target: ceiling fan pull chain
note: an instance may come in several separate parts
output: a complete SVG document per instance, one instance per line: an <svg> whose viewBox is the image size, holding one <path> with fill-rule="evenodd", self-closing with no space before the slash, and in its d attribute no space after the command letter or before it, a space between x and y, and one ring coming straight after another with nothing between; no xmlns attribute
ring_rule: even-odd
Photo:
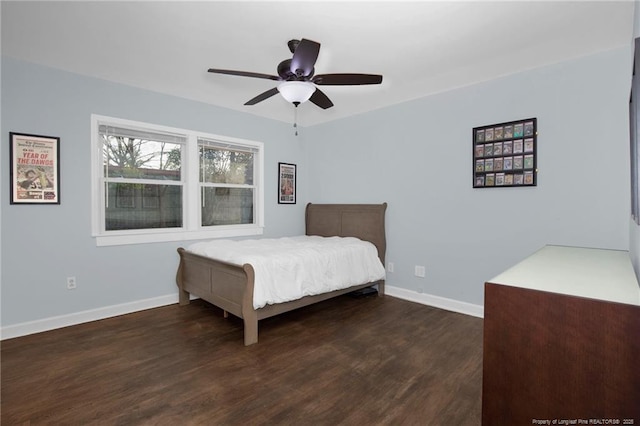
<svg viewBox="0 0 640 426"><path fill-rule="evenodd" d="M293 104L295 105L294 112L294 122L293 126L295 130L295 136L298 136L297 123L297 110L298 106L297 104Z"/></svg>

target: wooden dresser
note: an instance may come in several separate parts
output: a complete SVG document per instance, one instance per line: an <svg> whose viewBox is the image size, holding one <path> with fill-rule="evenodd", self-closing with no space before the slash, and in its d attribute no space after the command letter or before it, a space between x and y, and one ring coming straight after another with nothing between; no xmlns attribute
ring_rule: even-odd
<svg viewBox="0 0 640 426"><path fill-rule="evenodd" d="M640 289L627 251L622 251L556 246L547 246L485 284L482 426L510 426L540 424L640 424Z"/></svg>

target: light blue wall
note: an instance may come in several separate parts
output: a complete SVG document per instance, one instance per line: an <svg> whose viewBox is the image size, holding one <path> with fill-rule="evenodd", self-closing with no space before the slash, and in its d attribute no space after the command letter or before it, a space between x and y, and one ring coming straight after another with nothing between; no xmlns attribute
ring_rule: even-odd
<svg viewBox="0 0 640 426"><path fill-rule="evenodd" d="M387 260L395 263L395 273L388 273L388 285L481 305L483 301L483 283L546 244L554 244L623 249L629 249L629 163L628 114L630 59L629 47L619 49L525 72L312 128L304 145L310 157L309 188L315 202L388 202L387 230L388 237ZM529 118L538 118L538 187L472 189L472 127ZM426 265L426 278L414 277L414 265Z"/></svg>
<svg viewBox="0 0 640 426"><path fill-rule="evenodd" d="M302 233L305 202L388 202L388 260L394 262L396 272L388 274L389 285L482 305L483 282L545 244L559 244L629 249L628 93L631 50L627 47L479 84L354 117L305 129L296 139L290 125L216 107L3 58L2 67L2 158L8 158L8 131L60 136L61 140L61 206L9 206L7 184L0 187L2 231L2 327L16 324L175 293L176 243L97 248L90 234L90 117L93 113L262 141L266 148L266 237ZM537 116L539 133L538 187L532 188L472 189L471 127ZM294 206L276 204L277 161L298 163L298 204ZM64 278L75 274L79 288L68 292ZM426 265L427 278L413 277L413 265ZM0 173L9 176L3 161Z"/></svg>
<svg viewBox="0 0 640 426"><path fill-rule="evenodd" d="M174 279L178 260L176 248L187 243L150 244L97 248L91 235L90 189L90 117L92 113L259 141L265 143L265 236L301 234L304 228L304 206L307 201L305 157L301 147L304 134L297 138L293 134L291 124L262 119L255 116L43 67L2 57L2 158L8 159L9 131L61 137L61 205L9 205L8 160L2 162L1 210L2 232L2 326L9 325L177 293ZM277 165L279 161L298 164L298 205L278 205L276 195ZM78 288L72 292L66 289L66 276L77 276Z"/></svg>

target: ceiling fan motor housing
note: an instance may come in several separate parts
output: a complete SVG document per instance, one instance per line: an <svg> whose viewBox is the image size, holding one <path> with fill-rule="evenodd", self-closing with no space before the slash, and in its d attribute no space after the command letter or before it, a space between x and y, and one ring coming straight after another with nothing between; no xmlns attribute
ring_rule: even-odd
<svg viewBox="0 0 640 426"><path fill-rule="evenodd" d="M304 70L299 69L297 70L293 70L291 65L292 61L291 59L288 59L281 61L277 68L278 75L284 80L290 81L295 80L306 81L310 79L314 74L316 68L312 68L311 72L307 75L304 74Z"/></svg>

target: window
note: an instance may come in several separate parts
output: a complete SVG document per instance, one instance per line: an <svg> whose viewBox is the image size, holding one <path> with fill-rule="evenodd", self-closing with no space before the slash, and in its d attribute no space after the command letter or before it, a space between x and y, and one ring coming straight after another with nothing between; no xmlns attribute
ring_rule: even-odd
<svg viewBox="0 0 640 426"><path fill-rule="evenodd" d="M217 141L198 138L199 158L201 213L201 226L208 226L246 224L253 223L253 201L256 188L254 184L254 163L257 150L245 146L226 144L221 144Z"/></svg>
<svg viewBox="0 0 640 426"><path fill-rule="evenodd" d="M263 200L262 143L131 121L92 115L93 233L99 245L125 244L253 235L262 234Z"/></svg>

